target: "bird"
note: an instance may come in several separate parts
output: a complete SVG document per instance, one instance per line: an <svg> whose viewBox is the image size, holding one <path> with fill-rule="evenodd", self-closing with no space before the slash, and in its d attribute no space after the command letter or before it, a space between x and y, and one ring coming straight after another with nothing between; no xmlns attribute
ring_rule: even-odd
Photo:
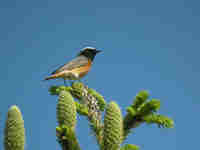
<svg viewBox="0 0 200 150"><path fill-rule="evenodd" d="M63 78L65 84L66 80L79 80L85 76L86 75L87 75L90 70L93 63L94 59L96 55L96 54L101 52L101 50L97 50L96 48L90 47L85 47L78 53L76 57L67 63L63 65L51 73L52 74L44 79L44 80L48 80L52 79Z"/></svg>

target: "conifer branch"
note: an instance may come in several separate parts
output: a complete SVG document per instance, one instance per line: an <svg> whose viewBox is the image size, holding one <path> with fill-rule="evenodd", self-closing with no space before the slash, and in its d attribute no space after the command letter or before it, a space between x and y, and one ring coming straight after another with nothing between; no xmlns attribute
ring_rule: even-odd
<svg viewBox="0 0 200 150"><path fill-rule="evenodd" d="M96 138L99 145L101 145L103 136L102 133L103 129L103 125L101 121L101 111L103 111L105 107L106 104L104 98L99 93L92 89L90 89L83 84L81 83L74 83L73 85L72 83L72 88L71 92L73 96L77 98L81 104L87 108L87 117L90 123L89 124Z"/></svg>
<svg viewBox="0 0 200 150"><path fill-rule="evenodd" d="M138 94L135 98L132 105L128 107L127 108L127 113L125 117L124 118L124 139L126 138L131 131L131 129L133 129L137 127L141 124L146 122L148 124L156 123L159 127L172 128L174 123L173 124L173 120L169 118L162 115L158 115L157 112L160 108L160 101L156 99L152 99L148 101L149 95L147 91L142 91L138 93Z"/></svg>
<svg viewBox="0 0 200 150"><path fill-rule="evenodd" d="M103 125L101 121L101 111L105 111L104 110L106 103L103 97L99 93L94 90L87 87L82 83L78 82L74 82L71 87L60 86L52 86L49 90L49 91L51 94L52 95L60 95L58 94L62 91L66 91L70 92L72 96L78 100L79 101L75 101L76 107L77 112L81 115L86 116L89 122L90 127L92 130L95 136L96 136L97 142L100 146L102 144L103 134L102 136L103 129Z"/></svg>
<svg viewBox="0 0 200 150"><path fill-rule="evenodd" d="M56 128L56 134L57 140L63 150L81 150L80 146L77 139L76 134L77 114L84 116L88 119L89 125L95 136L98 144L101 150L137 150L140 148L138 146L131 144L121 145L131 131L133 129L137 127L143 123L152 124L156 124L160 127L167 128L174 128L174 123L172 119L166 116L159 114L158 111L160 108L160 101L157 99L149 99L149 93L144 90L139 92L134 99L133 103L127 107L127 114L123 117L120 109L118 105L113 101L107 104L102 95L93 89L89 88L82 83L78 82L74 82L71 86L51 86L49 90L50 94L58 96L58 100L56 110L58 126ZM21 112L17 106L13 106L9 109L4 132L4 144L5 150L24 150L25 140L25 134L24 123ZM106 111L105 112L104 120L102 123L102 112Z"/></svg>
<svg viewBox="0 0 200 150"><path fill-rule="evenodd" d="M127 107L127 114L122 118L118 105L114 102L109 103L106 108L106 112L103 124L101 121L101 112L105 110L106 103L103 97L99 93L94 90L87 87L83 84L79 82L75 82L77 83L73 83L71 87L66 87L62 86L58 87L54 86L51 87L50 92L53 95L58 95L62 90L70 92L72 96L78 100L74 102L76 107L76 110L79 114L87 117L90 123L90 127L95 134L96 138L101 150L117 150L120 148L120 150L138 150L139 147L131 144L127 144L123 146L119 147L121 143L125 140L132 129L136 128L143 123L152 124L156 124L160 127L169 128L173 128L174 124L173 120L165 116L158 114L158 110L160 109L160 101L156 99L149 99L149 93L144 90L139 92L134 99L133 103ZM120 126L120 122L122 123ZM73 135L71 138L73 139Z"/></svg>
<svg viewBox="0 0 200 150"><path fill-rule="evenodd" d="M60 144L62 148L62 150L81 150L80 146L79 145L78 141L76 137L75 132L73 129L68 126L64 125L56 127L56 132L57 140Z"/></svg>

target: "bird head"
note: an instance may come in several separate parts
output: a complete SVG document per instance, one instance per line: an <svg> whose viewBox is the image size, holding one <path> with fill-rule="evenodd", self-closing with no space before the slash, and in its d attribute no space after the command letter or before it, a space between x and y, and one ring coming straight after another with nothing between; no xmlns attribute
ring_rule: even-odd
<svg viewBox="0 0 200 150"><path fill-rule="evenodd" d="M83 51L82 49L78 55L79 56L84 56L88 58L93 61L93 60L97 53L101 52L101 50L97 50L96 48L91 47L87 47L83 49Z"/></svg>

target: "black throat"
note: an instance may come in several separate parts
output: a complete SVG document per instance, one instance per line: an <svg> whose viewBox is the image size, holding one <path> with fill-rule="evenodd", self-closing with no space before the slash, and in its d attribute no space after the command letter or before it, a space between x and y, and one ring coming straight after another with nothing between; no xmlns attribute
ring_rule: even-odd
<svg viewBox="0 0 200 150"><path fill-rule="evenodd" d="M93 61L96 55L96 53L88 52L84 52L79 55L81 55L86 57L92 61Z"/></svg>

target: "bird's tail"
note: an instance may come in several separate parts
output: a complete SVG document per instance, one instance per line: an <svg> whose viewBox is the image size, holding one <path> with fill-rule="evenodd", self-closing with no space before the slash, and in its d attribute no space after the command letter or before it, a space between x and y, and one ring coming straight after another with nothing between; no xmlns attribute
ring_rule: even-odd
<svg viewBox="0 0 200 150"><path fill-rule="evenodd" d="M51 76L47 77L43 80L49 80L54 78Z"/></svg>
<svg viewBox="0 0 200 150"><path fill-rule="evenodd" d="M52 75L45 78L44 80L48 80L58 78L58 75L54 74L56 75Z"/></svg>
<svg viewBox="0 0 200 150"><path fill-rule="evenodd" d="M62 78L63 76L63 72L61 72L59 73L53 74L45 78L44 80L48 80L58 78Z"/></svg>

